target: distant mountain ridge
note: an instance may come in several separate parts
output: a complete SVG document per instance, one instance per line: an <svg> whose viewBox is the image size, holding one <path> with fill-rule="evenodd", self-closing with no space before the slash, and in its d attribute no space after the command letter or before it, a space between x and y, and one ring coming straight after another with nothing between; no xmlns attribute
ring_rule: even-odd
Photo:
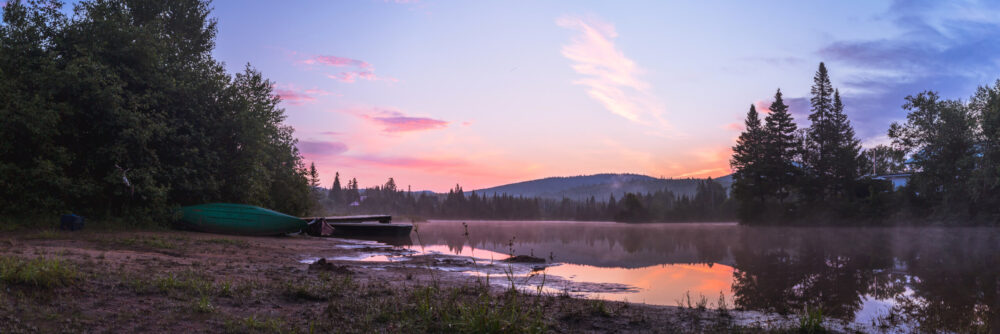
<svg viewBox="0 0 1000 334"><path fill-rule="evenodd" d="M514 196L535 197L557 199L568 198L574 200L585 200L592 196L600 201L607 200L611 194L620 199L626 192L637 193L648 193L666 189L678 195L693 196L696 191L697 183L705 179L688 178L682 179L657 178L638 174L614 174L607 173L590 175L563 177L551 177L509 184L483 189L475 190L476 194L489 196L506 194ZM728 190L732 182L732 175L726 175L715 180Z"/></svg>

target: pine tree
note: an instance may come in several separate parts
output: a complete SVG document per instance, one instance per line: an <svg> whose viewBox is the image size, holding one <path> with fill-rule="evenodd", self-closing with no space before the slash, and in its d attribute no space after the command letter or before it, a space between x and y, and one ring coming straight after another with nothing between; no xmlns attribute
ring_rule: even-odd
<svg viewBox="0 0 1000 334"><path fill-rule="evenodd" d="M784 103L781 91L778 89L775 94L773 103L769 106L771 112L765 119L766 143L765 174L770 183L769 190L775 194L780 202L790 195L792 188L797 184L797 178L800 174L799 167L795 163L796 155L798 155L799 147L796 137L797 126L788 110L788 106Z"/></svg>
<svg viewBox="0 0 1000 334"><path fill-rule="evenodd" d="M339 172L335 172L335 179L331 188L329 192L328 197L333 201L335 205L343 203L343 190L339 178Z"/></svg>
<svg viewBox="0 0 1000 334"><path fill-rule="evenodd" d="M735 196L741 203L741 219L746 220L753 220L760 216L762 206L754 207L751 203L756 201L760 206L765 203L766 189L764 189L762 164L766 146L765 140L765 130L762 125L755 107L751 105L745 120L745 130L741 134L736 145L733 149L734 153L729 163L734 171L732 188Z"/></svg>
<svg viewBox="0 0 1000 334"><path fill-rule="evenodd" d="M809 118L812 123L808 131L808 146L805 153L805 158L807 171L812 179L813 196L818 200L825 198L829 188L833 184L834 174L833 169L835 160L834 153L839 137L834 118L834 111L833 88L825 64L821 62L814 78L814 83L811 90L812 96L810 100L812 106Z"/></svg>
<svg viewBox="0 0 1000 334"><path fill-rule="evenodd" d="M320 182L318 172L316 168L315 163L311 163L310 165L309 174L309 183L310 187L314 188L319 187Z"/></svg>
<svg viewBox="0 0 1000 334"><path fill-rule="evenodd" d="M851 125L849 120L844 112L844 105L840 99L839 89L834 91L832 116L833 122L833 126L837 135L835 145L833 145L834 177L839 188L837 189L842 195L852 189L861 167L860 156L860 141L856 138L854 129Z"/></svg>

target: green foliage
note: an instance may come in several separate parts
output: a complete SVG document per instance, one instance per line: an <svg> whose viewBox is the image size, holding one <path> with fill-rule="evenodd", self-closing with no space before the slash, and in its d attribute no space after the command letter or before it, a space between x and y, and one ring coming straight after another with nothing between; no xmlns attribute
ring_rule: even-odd
<svg viewBox="0 0 1000 334"><path fill-rule="evenodd" d="M758 208L765 203L768 189L765 183L765 157L767 153L766 130L762 125L755 107L751 105L745 120L745 129L738 138L730 164L734 171L732 190L734 196L740 204L739 209L739 216L745 220L756 220L760 219Z"/></svg>
<svg viewBox="0 0 1000 334"><path fill-rule="evenodd" d="M764 187L769 193L773 193L779 202L783 202L797 187L796 181L801 175L801 170L794 162L799 154L800 148L795 136L797 128L779 89L775 94L773 103L769 106L770 114L765 117L765 124L764 149L766 153L761 158L760 165L766 181Z"/></svg>
<svg viewBox="0 0 1000 334"><path fill-rule="evenodd" d="M76 270L61 261L57 259L48 259L41 257L27 260L16 257L0 257L0 281L6 284L31 286L32 287L49 289L69 285L79 276Z"/></svg>
<svg viewBox="0 0 1000 334"><path fill-rule="evenodd" d="M958 214L958 218L966 218L973 200L967 190L971 185L977 162L976 152L977 146L974 130L976 125L975 118L964 103L952 100L940 100L936 93L930 91L907 97L903 108L909 111L905 124L894 123L889 130L889 136L893 139L893 143L910 153L916 172L908 185L923 201L934 204L937 209L930 213L938 217Z"/></svg>
<svg viewBox="0 0 1000 334"><path fill-rule="evenodd" d="M164 1L94 0L75 3L73 17L63 16L60 1L10 1L4 9L0 33L0 166L0 196L7 205L0 208L0 214L20 216L70 211L94 218L130 217L133 222L168 222L176 206L217 201L260 205L292 214L304 214L310 207L307 173L296 147L291 128L283 125L284 114L268 80L248 65L244 72L231 77L211 55L217 30L207 0Z"/></svg>
<svg viewBox="0 0 1000 334"><path fill-rule="evenodd" d="M806 308L804 312L799 317L799 325L798 332L804 334L814 334L825 333L827 332L823 325L823 314L821 309L817 308Z"/></svg>

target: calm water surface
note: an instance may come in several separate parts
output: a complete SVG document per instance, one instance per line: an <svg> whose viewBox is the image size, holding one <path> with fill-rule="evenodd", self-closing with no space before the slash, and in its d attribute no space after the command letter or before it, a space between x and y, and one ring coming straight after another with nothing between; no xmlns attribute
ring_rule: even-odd
<svg viewBox="0 0 1000 334"><path fill-rule="evenodd" d="M960 330L999 324L1000 295L1000 229L982 228L820 228L746 227L733 224L632 224L585 222L522 222L468 221L468 237L460 221L431 221L417 224L410 248L500 261L511 252L550 258L561 265L545 268L546 274L581 283L607 283L608 289L576 291L586 296L662 305L676 305L690 294L695 303L703 295L714 305L722 293L731 307L779 313L796 313L806 307L821 308L824 316L856 323L885 322L889 314L926 330L948 329Z"/></svg>

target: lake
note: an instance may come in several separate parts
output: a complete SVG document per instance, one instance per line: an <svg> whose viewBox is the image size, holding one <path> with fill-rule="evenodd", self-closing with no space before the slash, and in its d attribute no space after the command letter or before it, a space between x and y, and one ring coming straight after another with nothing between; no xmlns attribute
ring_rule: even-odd
<svg viewBox="0 0 1000 334"><path fill-rule="evenodd" d="M726 223L672 224L631 224L592 222L490 221L468 221L468 234L460 221L430 221L416 224L409 248L425 252L431 251L477 257L480 261L499 260L510 254L531 254L560 264L545 268L544 273L553 279L560 278L596 288L567 289L574 294L586 297L661 305L696 304L703 299L709 301L709 307L716 307L721 294L729 307L783 314L797 313L806 308L821 309L824 317L868 325L892 323L929 330L974 328L983 324L999 324L1000 295L1000 229L915 227L911 228L845 228L749 227Z"/></svg>

